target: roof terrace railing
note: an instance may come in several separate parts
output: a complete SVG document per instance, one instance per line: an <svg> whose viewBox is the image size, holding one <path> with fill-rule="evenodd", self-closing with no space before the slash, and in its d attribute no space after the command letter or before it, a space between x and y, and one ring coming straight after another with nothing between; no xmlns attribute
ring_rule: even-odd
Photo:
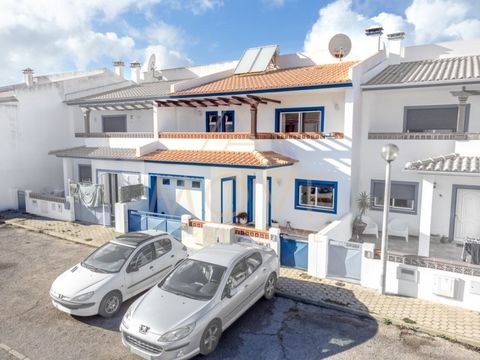
<svg viewBox="0 0 480 360"><path fill-rule="evenodd" d="M480 140L480 133L459 133L455 132L449 133L427 132L368 132L368 139L377 140L440 140Z"/></svg>

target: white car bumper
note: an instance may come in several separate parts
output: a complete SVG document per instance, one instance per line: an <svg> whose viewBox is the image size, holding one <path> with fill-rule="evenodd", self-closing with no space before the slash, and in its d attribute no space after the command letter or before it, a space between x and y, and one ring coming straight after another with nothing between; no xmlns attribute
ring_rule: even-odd
<svg viewBox="0 0 480 360"><path fill-rule="evenodd" d="M195 336L184 339L175 343L160 343L152 341L152 339L145 339L139 334L133 334L127 331L123 325L120 328L122 336L122 342L129 350L131 352L147 360L183 360L192 358L199 353L199 339Z"/></svg>
<svg viewBox="0 0 480 360"><path fill-rule="evenodd" d="M74 303L72 302L59 300L51 297L52 305L59 310L72 315L79 316L92 316L98 314L98 304L93 302L83 303Z"/></svg>

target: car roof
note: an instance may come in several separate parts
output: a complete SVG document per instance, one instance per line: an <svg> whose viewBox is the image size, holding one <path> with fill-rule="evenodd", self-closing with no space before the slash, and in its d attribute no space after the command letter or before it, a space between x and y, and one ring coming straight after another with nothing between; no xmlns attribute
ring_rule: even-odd
<svg viewBox="0 0 480 360"><path fill-rule="evenodd" d="M246 255L251 249L251 247L246 246L238 244L217 244L210 246L206 247L193 254L190 258L192 259L219 265L227 267L233 262L237 259L241 257Z"/></svg>
<svg viewBox="0 0 480 360"><path fill-rule="evenodd" d="M146 242L154 238L168 234L161 231L157 231L147 230L149 231L135 232L130 232L119 236L113 240L117 243L124 244L124 245L137 247Z"/></svg>

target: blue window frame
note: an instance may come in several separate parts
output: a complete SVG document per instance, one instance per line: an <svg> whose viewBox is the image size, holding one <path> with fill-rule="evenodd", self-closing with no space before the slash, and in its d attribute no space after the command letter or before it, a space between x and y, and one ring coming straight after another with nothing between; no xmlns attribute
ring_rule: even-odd
<svg viewBox="0 0 480 360"><path fill-rule="evenodd" d="M337 210L338 183L334 181L306 180L304 179L295 179L295 209L309 211L313 211L336 214Z"/></svg>
<svg viewBox="0 0 480 360"><path fill-rule="evenodd" d="M233 110L227 110L222 112L220 117L217 111L206 111L206 132L234 132L235 124L235 118Z"/></svg>
<svg viewBox="0 0 480 360"><path fill-rule="evenodd" d="M323 106L318 106L316 107L308 107L286 108L279 108L275 109L275 132L324 132L324 115L325 111ZM284 123L282 125L282 117ZM284 122L288 121L288 123Z"/></svg>
<svg viewBox="0 0 480 360"><path fill-rule="evenodd" d="M170 179L164 178L162 180L162 185L170 185Z"/></svg>

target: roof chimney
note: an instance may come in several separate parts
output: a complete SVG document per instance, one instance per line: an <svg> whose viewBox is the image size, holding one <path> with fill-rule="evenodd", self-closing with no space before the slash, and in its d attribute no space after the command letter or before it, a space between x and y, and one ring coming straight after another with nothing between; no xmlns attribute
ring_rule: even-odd
<svg viewBox="0 0 480 360"><path fill-rule="evenodd" d="M131 62L130 66L131 70L131 78L133 82L139 83L140 81L140 76L141 64L137 61L133 61L135 62Z"/></svg>
<svg viewBox="0 0 480 360"><path fill-rule="evenodd" d="M379 25L374 25L367 28L365 30L365 34L369 39L369 50L371 53L375 53L381 50L381 37L383 33L383 27Z"/></svg>
<svg viewBox="0 0 480 360"><path fill-rule="evenodd" d="M32 86L33 84L33 75L34 71L30 68L27 68L22 71L22 72L24 76L24 81L27 86Z"/></svg>
<svg viewBox="0 0 480 360"><path fill-rule="evenodd" d="M113 64L115 74L116 74L121 77L124 78L124 62L120 60L116 61L114 61Z"/></svg>
<svg viewBox="0 0 480 360"><path fill-rule="evenodd" d="M403 40L405 37L405 32L398 32L392 33L387 35L388 41L388 55L391 64L398 64L404 56Z"/></svg>

